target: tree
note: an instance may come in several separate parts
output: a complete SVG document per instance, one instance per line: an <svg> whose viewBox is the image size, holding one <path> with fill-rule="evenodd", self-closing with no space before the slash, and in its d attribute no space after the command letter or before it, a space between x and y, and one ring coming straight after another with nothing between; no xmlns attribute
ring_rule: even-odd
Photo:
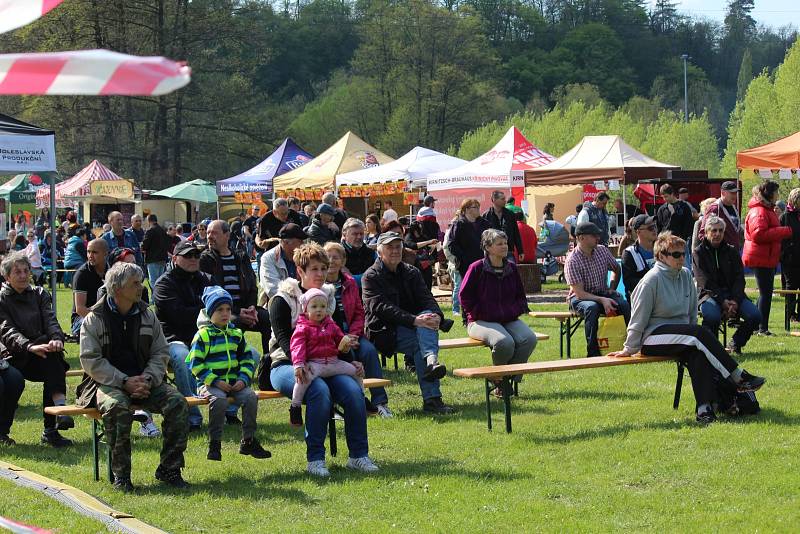
<svg viewBox="0 0 800 534"><path fill-rule="evenodd" d="M737 93L736 98L737 102L743 99L748 86L753 77L752 57L749 48L745 50L737 79Z"/></svg>

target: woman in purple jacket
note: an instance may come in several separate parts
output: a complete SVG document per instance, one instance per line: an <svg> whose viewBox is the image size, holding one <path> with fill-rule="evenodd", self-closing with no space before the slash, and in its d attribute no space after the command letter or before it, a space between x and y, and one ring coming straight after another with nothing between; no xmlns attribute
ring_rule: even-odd
<svg viewBox="0 0 800 534"><path fill-rule="evenodd" d="M472 338L481 340L491 347L494 365L514 364L527 362L537 343L537 337L526 324L518 318L528 311L527 300L522 281L515 264L507 261L508 245L506 233L495 229L484 230L481 236L481 244L485 257L472 263L469 267L463 279L459 294L463 314L466 319L468 335Z"/></svg>

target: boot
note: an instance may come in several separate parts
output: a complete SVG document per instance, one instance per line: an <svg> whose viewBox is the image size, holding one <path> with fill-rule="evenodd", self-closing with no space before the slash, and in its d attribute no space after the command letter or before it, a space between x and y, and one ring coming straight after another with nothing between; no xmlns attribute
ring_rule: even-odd
<svg viewBox="0 0 800 534"><path fill-rule="evenodd" d="M217 440L210 440L209 445L207 456L207 460L217 461L221 461L222 458L221 453L221 441Z"/></svg>

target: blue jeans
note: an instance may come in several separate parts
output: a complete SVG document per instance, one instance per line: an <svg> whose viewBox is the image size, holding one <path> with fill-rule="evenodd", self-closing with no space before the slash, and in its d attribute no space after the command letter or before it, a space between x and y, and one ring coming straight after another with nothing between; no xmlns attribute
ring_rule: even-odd
<svg viewBox="0 0 800 534"><path fill-rule="evenodd" d="M687 240L685 248L685 266L691 274L693 268L692 265L692 243L690 243L690 240Z"/></svg>
<svg viewBox="0 0 800 534"><path fill-rule="evenodd" d="M81 327L83 322L84 318L80 316L79 316L77 317L76 317L72 324L71 328L71 332L73 336L79 336Z"/></svg>
<svg viewBox="0 0 800 534"><path fill-rule="evenodd" d="M738 315L743 320L743 324L738 328L732 337L732 341L736 347L740 348L744 347L761 321L761 314L757 307L750 301L744 297L738 304ZM700 305L700 310L703 316L703 326L707 328L716 336L722 320L722 311L720 305L713 299L709 298Z"/></svg>
<svg viewBox="0 0 800 534"><path fill-rule="evenodd" d="M166 266L164 262L155 262L151 263L146 263L148 278L150 282L150 287L154 288L157 280L165 271Z"/></svg>
<svg viewBox="0 0 800 534"><path fill-rule="evenodd" d="M438 354L439 347L438 342L438 331L422 327L409 328L404 326L397 326L396 348L397 352L412 356L415 364L417 376L423 399L426 400L442 396L439 387L439 380L429 381L423 378L427 365L427 356L431 354ZM432 313L429 311L424 311L420 313Z"/></svg>
<svg viewBox="0 0 800 534"><path fill-rule="evenodd" d="M774 286L775 268L754 267L753 269L759 293L759 297L757 303L757 307L761 314L761 318L759 330L763 331L767 331L769 326L769 317L771 309L771 303Z"/></svg>
<svg viewBox="0 0 800 534"><path fill-rule="evenodd" d="M359 339L359 348L355 352L355 359L364 365L365 378L383 378L382 367L378 355L377 349L369 340L362 336ZM385 388L370 388L371 401L375 405L388 403L388 395Z"/></svg>
<svg viewBox="0 0 800 534"><path fill-rule="evenodd" d="M599 316L605 315L603 306L595 301L585 300L581 301L574 297L570 301L570 307L577 313L584 318L584 323L585 335L587 342L587 356L590 357L600 356L601 354L598 344L598 337L597 339ZM617 303L617 312L622 314L627 325L630 321L630 306L621 295L615 292L611 298Z"/></svg>
<svg viewBox="0 0 800 534"><path fill-rule="evenodd" d="M174 374L174 383L179 392L185 396L197 396L197 382L191 371L190 366L186 361L186 358L189 353L189 348L183 343L179 341L169 342L170 358L170 365ZM189 424L193 426L202 424L202 415L198 407L189 407Z"/></svg>
<svg viewBox="0 0 800 534"><path fill-rule="evenodd" d="M307 462L325 460L325 441L333 402L343 407L345 423L344 428L350 458L357 458L367 456L369 452L366 416L366 408L362 390L351 376L340 375L327 378L317 378L312 381L305 394L306 411L305 424L305 438L307 449ZM273 386L285 396L291 398L295 381L293 365L286 364L271 369L270 379Z"/></svg>
<svg viewBox="0 0 800 534"><path fill-rule="evenodd" d="M459 297L459 293L463 277L458 269L453 269L455 270L449 271L452 281L453 285L452 298L452 311L455 313L460 313L461 310Z"/></svg>

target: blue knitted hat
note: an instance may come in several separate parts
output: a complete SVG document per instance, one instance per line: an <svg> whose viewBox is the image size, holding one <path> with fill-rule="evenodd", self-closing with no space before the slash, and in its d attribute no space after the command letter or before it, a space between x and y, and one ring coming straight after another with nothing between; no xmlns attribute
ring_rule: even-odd
<svg viewBox="0 0 800 534"><path fill-rule="evenodd" d="M226 290L219 286L209 286L204 289L202 297L202 301L205 307L206 312L209 317L213 314L217 307L225 303L232 305L232 297Z"/></svg>

